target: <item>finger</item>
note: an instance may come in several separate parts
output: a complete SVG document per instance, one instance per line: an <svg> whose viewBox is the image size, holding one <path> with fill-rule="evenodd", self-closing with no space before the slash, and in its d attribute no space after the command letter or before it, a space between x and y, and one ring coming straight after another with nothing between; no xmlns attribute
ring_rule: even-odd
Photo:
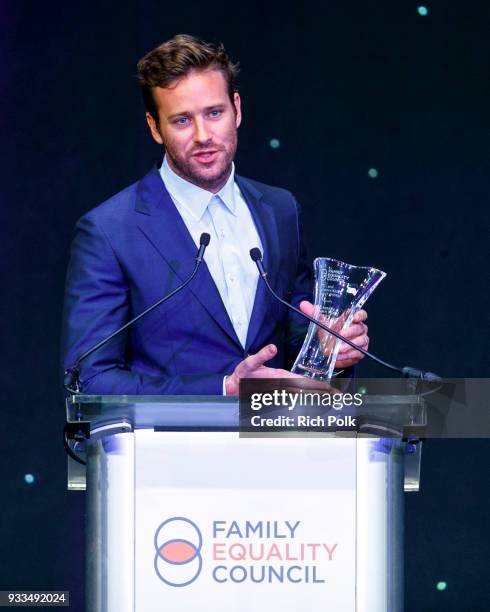
<svg viewBox="0 0 490 612"><path fill-rule="evenodd" d="M340 369L350 367L360 362L364 357L364 355L358 351L352 350L348 352L337 358L335 365L335 369Z"/></svg>
<svg viewBox="0 0 490 612"><path fill-rule="evenodd" d="M300 304L300 310L306 315L320 321L327 325L328 319L325 315L321 314L321 310L319 306L315 305L308 301L302 301ZM326 333L320 329L319 332L320 334Z"/></svg>
<svg viewBox="0 0 490 612"><path fill-rule="evenodd" d="M355 314L353 318L353 322L356 323L364 322L368 317L368 315L366 311L361 309Z"/></svg>
<svg viewBox="0 0 490 612"><path fill-rule="evenodd" d="M358 346L359 346L365 350L367 350L369 343L369 338L366 334L352 339L352 342ZM346 343L342 343L340 346L339 351L340 354L344 354L348 351L355 350L351 346Z"/></svg>
<svg viewBox="0 0 490 612"><path fill-rule="evenodd" d="M362 336L366 335L368 328L364 323L355 323L346 328L342 329L342 335L347 338L352 340L353 338Z"/></svg>
<svg viewBox="0 0 490 612"><path fill-rule="evenodd" d="M343 360L337 360L335 366L336 369L340 369L340 370L348 368L353 366L359 363L360 359L350 359L346 360L342 359Z"/></svg>
<svg viewBox="0 0 490 612"><path fill-rule="evenodd" d="M300 303L300 310L305 314L309 316L313 316L314 310L314 305L310 302L305 300Z"/></svg>
<svg viewBox="0 0 490 612"><path fill-rule="evenodd" d="M277 349L275 345L271 344L264 347L255 354L249 355L246 359L241 362L237 368L238 372L237 372L240 377L244 377L251 376L251 373L263 366L263 364L273 358L277 354Z"/></svg>
<svg viewBox="0 0 490 612"><path fill-rule="evenodd" d="M364 355L358 351L351 349L351 350L343 354L342 353L341 360L343 361L347 360L348 361L352 360L359 361L364 358ZM336 363L336 367L338 367L337 365Z"/></svg>

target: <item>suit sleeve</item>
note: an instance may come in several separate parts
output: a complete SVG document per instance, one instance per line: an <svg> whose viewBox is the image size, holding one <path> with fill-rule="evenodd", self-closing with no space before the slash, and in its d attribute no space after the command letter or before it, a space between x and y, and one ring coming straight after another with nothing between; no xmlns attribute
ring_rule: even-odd
<svg viewBox="0 0 490 612"><path fill-rule="evenodd" d="M130 313L129 288L124 273L110 244L102 229L91 219L90 214L81 218L77 224L67 273L62 328L62 345L63 369L73 366L83 353L127 322L135 313ZM128 334L123 332L82 362L80 366L80 377L83 393L98 394L161 395L199 394L222 395L223 374L209 375L151 376L132 371L128 364Z"/></svg>

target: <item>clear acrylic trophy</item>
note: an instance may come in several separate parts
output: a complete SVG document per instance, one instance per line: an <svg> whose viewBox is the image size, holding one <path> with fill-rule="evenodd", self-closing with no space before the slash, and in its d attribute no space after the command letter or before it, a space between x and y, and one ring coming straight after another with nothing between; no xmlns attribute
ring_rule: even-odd
<svg viewBox="0 0 490 612"><path fill-rule="evenodd" d="M314 311L313 316L335 331L342 333L343 328L349 326L355 313L361 308L378 285L385 278L386 273L375 268L354 266L334 259L326 258L318 258L314 260L315 283ZM304 343L292 369L293 372L309 378L329 382L332 378L338 351L341 341L311 322Z"/></svg>

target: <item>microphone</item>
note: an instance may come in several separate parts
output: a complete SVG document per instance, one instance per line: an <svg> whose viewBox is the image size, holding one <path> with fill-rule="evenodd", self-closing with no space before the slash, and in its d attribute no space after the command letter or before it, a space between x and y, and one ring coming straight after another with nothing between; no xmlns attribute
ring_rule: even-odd
<svg viewBox="0 0 490 612"><path fill-rule="evenodd" d="M393 365L386 362L359 346L318 320L304 313L281 298L275 293L270 284L267 277L267 273L262 262L262 254L259 248L256 247L250 250L250 257L256 264L260 275L273 297L289 309L299 314L322 329L350 346L372 360L386 368L400 373L407 378L416 378L427 381L434 382L440 382L441 378L437 374L406 366L402 368Z"/></svg>
<svg viewBox="0 0 490 612"><path fill-rule="evenodd" d="M203 261L204 253L206 249L210 242L210 234L206 233L202 233L200 237L200 244L197 256L196 257L196 267L193 273L194 275L201 262Z"/></svg>
<svg viewBox="0 0 490 612"><path fill-rule="evenodd" d="M199 249L195 259L195 265L191 274L184 282L171 292L163 297L138 315L90 348L77 359L73 366L65 370L63 381L64 388L70 393L77 394L82 391L81 383L79 378L80 374L80 366L81 362L105 345L111 340L166 301L175 295L187 286L192 280L196 274L203 260L205 251L210 242L210 235L207 233L202 233L200 237Z"/></svg>

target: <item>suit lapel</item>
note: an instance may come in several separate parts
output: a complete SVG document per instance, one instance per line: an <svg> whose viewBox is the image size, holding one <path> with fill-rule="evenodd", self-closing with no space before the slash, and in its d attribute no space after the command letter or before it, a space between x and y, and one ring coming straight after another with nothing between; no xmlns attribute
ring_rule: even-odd
<svg viewBox="0 0 490 612"><path fill-rule="evenodd" d="M178 278L183 281L190 275L194 267L197 249L191 236L185 224L166 189L156 166L139 183L136 210L139 214L138 225L142 232L158 251ZM195 278L188 287L195 297L231 339L241 346L220 295L205 262L203 262Z"/></svg>
<svg viewBox="0 0 490 612"><path fill-rule="evenodd" d="M277 275L279 263L279 240L277 224L273 206L265 201L261 192L248 181L236 175L236 181L249 207L263 246L263 262L272 288L276 288ZM259 277L253 309L247 335L245 350L247 351L254 341L266 316L270 301L274 299L270 294L263 280Z"/></svg>

